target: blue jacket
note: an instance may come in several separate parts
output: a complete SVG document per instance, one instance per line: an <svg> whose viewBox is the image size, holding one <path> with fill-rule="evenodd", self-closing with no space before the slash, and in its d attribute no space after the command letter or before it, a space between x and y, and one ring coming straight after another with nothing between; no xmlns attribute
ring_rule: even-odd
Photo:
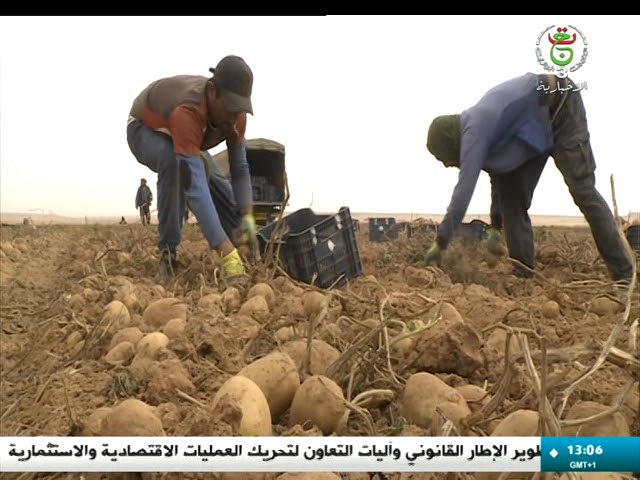
<svg viewBox="0 0 640 480"><path fill-rule="evenodd" d="M139 185L136 195L135 203L136 209L145 204L149 206L151 205L153 199L153 195L151 190L148 185L140 186Z"/></svg>
<svg viewBox="0 0 640 480"><path fill-rule="evenodd" d="M539 82L537 74L527 73L496 86L487 92L477 104L461 113L460 171L457 184L454 189L446 214L438 230L437 244L444 249L450 241L454 230L463 220L472 197L481 171L486 171L490 175L507 173L516 169L535 156L549 151L553 145L553 137L548 106L540 104Z"/></svg>

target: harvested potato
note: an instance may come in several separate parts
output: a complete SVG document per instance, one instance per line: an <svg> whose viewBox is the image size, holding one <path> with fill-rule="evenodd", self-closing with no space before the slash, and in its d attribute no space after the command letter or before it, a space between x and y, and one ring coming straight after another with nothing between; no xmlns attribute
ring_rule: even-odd
<svg viewBox="0 0 640 480"><path fill-rule="evenodd" d="M67 348L72 349L77 344L81 341L82 341L84 337L81 331L74 331L65 339L65 344Z"/></svg>
<svg viewBox="0 0 640 480"><path fill-rule="evenodd" d="M221 295L222 302L224 311L227 315L237 312L240 307L242 303L240 291L235 287L228 287Z"/></svg>
<svg viewBox="0 0 640 480"><path fill-rule="evenodd" d="M308 291L303 294L302 299L304 311L306 317L312 319L317 317L322 310L325 304L327 298L326 295L321 292L313 290L315 291Z"/></svg>
<svg viewBox="0 0 640 480"><path fill-rule="evenodd" d="M96 289L88 288L88 287L83 289L82 295L86 302L89 303L93 303L97 302L100 298L101 294L100 292L95 290Z"/></svg>
<svg viewBox="0 0 640 480"><path fill-rule="evenodd" d="M123 297L121 301L125 304L130 312L139 312L142 310L142 306L137 296L133 293L128 293Z"/></svg>
<svg viewBox="0 0 640 480"><path fill-rule="evenodd" d="M473 403L480 405L485 405L490 400L490 396L487 391L480 387L475 385L468 384L466 385L462 385L455 388L462 396L468 404Z"/></svg>
<svg viewBox="0 0 640 480"><path fill-rule="evenodd" d="M250 288L247 294L247 300L257 295L262 296L267 302L269 309L273 309L276 304L276 298L275 293L272 287L268 284L264 282L259 282L261 283L257 283Z"/></svg>
<svg viewBox="0 0 640 480"><path fill-rule="evenodd" d="M267 301L264 297L260 296L253 296L244 302L240 308L238 313L242 315L247 315L259 322L262 323L266 321L269 315L269 307Z"/></svg>
<svg viewBox="0 0 640 480"><path fill-rule="evenodd" d="M434 306L429 310L428 315L429 320L434 320L439 319L439 322L450 322L463 323L464 319L455 307L454 305L448 302L443 302Z"/></svg>
<svg viewBox="0 0 640 480"><path fill-rule="evenodd" d="M325 435L329 435L340 430L346 423L349 411L343 401L344 395L339 385L329 378L323 375L313 375L308 378L300 385L295 394L290 409L289 426L298 425L305 427L317 426Z"/></svg>
<svg viewBox="0 0 640 480"><path fill-rule="evenodd" d="M426 372L420 372L410 376L405 385L401 398L401 407L402 415L411 423L424 428L431 428L433 432L438 431L440 424L440 417L436 409L437 407L446 418L456 424L472 412L461 394L434 375Z"/></svg>
<svg viewBox="0 0 640 480"><path fill-rule="evenodd" d="M296 391L300 384L300 377L296 366L292 358L284 352L275 351L253 362L242 369L238 374L246 377L250 379L259 386L268 402L271 413L271 418L276 419L289 408Z"/></svg>
<svg viewBox="0 0 640 480"><path fill-rule="evenodd" d="M149 304L143 313L143 319L144 323L153 329L160 329L170 320L176 318L181 318L186 320L187 316L187 306L181 299L170 297L156 300Z"/></svg>
<svg viewBox="0 0 640 480"><path fill-rule="evenodd" d="M162 425L161 420L155 408L137 399L130 398L123 401L111 409L103 418L100 436L165 436L165 432Z"/></svg>
<svg viewBox="0 0 640 480"><path fill-rule="evenodd" d="M211 293L201 297L198 301L197 306L204 311L222 309L223 303L222 299L222 295L217 293Z"/></svg>
<svg viewBox="0 0 640 480"><path fill-rule="evenodd" d="M605 316L615 314L622 311L623 307L621 304L607 297L598 297L591 303L591 311L595 313L600 316Z"/></svg>
<svg viewBox="0 0 640 480"><path fill-rule="evenodd" d="M326 342L318 339L312 339L310 366L310 370L307 374L314 375L324 375L328 367L340 357L340 353L337 349ZM301 376L305 368L307 355L307 339L299 339L288 342L281 349L288 354L294 361Z"/></svg>
<svg viewBox="0 0 640 480"><path fill-rule="evenodd" d="M563 427L562 432L564 436L630 436L631 434L625 417L621 412L616 412L602 418L579 425L570 425ZM600 414L611 407L592 401L578 401L568 409L565 420L575 420L587 418L595 415Z"/></svg>
<svg viewBox="0 0 640 480"><path fill-rule="evenodd" d="M101 436L103 418L104 419L111 411L111 407L101 407L93 411L86 420L87 421L82 422L82 436Z"/></svg>
<svg viewBox="0 0 640 480"><path fill-rule="evenodd" d="M184 332L186 325L186 320L179 318L174 318L176 319L169 320L161 330L169 339L172 339L179 336Z"/></svg>
<svg viewBox="0 0 640 480"><path fill-rule="evenodd" d="M136 347L136 352L144 355L150 357L154 355L159 350L168 346L170 340L164 333L160 332L153 332L144 336L138 343Z"/></svg>
<svg viewBox="0 0 640 480"><path fill-rule="evenodd" d="M126 341L132 343L135 347L138 342L144 335L142 331L137 327L127 327L116 332L113 336L110 343L109 349L113 348L120 343Z"/></svg>
<svg viewBox="0 0 640 480"><path fill-rule="evenodd" d="M295 332L292 326L288 326L286 327L282 327L277 330L274 335L279 344L285 343L293 339L295 335Z"/></svg>
<svg viewBox="0 0 640 480"><path fill-rule="evenodd" d="M558 303L552 300L550 300L543 303L541 307L541 312L544 317L552 319L560 317L560 307Z"/></svg>
<svg viewBox="0 0 640 480"><path fill-rule="evenodd" d="M69 305L70 308L75 311L79 311L83 309L85 305L85 300L83 296L79 294L75 294L70 297L68 301Z"/></svg>
<svg viewBox="0 0 640 480"><path fill-rule="evenodd" d="M106 362L112 365L120 365L125 364L133 358L135 354L135 347L132 343L127 341L123 341L118 344L114 347L110 349L104 358Z"/></svg>
<svg viewBox="0 0 640 480"><path fill-rule="evenodd" d="M117 331L125 327L130 323L131 319L129 311L124 303L117 300L114 300L105 306L101 324L111 332Z"/></svg>
<svg viewBox="0 0 640 480"><path fill-rule="evenodd" d="M291 293L294 288L294 284L287 277L283 276L279 276L274 278L272 282L274 288L283 293Z"/></svg>
<svg viewBox="0 0 640 480"><path fill-rule="evenodd" d="M225 381L225 382L216 393L212 402L212 414L221 414L223 410L229 406L237 408L241 411L242 417L240 422L238 434L241 436L272 436L272 431L271 414L267 400L259 386L251 380L244 376L236 375Z"/></svg>
<svg viewBox="0 0 640 480"><path fill-rule="evenodd" d="M506 416L496 427L491 434L491 436L537 436L539 416L537 411L526 409L521 409L513 412Z"/></svg>

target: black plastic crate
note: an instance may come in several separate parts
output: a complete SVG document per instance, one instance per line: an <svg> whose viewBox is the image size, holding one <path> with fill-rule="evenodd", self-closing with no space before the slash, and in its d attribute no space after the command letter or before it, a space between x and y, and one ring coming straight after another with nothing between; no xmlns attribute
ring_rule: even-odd
<svg viewBox="0 0 640 480"><path fill-rule="evenodd" d="M437 234L438 225L434 223L408 223L406 227L406 232L408 239L418 234Z"/></svg>
<svg viewBox="0 0 640 480"><path fill-rule="evenodd" d="M462 223L455 229L454 236L460 238L471 240L479 241L483 239L485 235L486 231L489 226L490 225L485 222L479 219L475 219L470 222L466 223Z"/></svg>
<svg viewBox="0 0 640 480"><path fill-rule="evenodd" d="M318 215L308 208L301 209L283 218L284 226L274 222L257 231L263 254L266 249L277 227L283 228L281 238L275 240L273 247L274 254L280 243L280 259L287 273L296 280L322 288L339 287L362 273L362 269L355 231L355 226L348 207L343 207L334 215Z"/></svg>
<svg viewBox="0 0 640 480"><path fill-rule="evenodd" d="M640 225L632 225L627 228L625 234L628 242L632 249L636 251L640 251Z"/></svg>
<svg viewBox="0 0 640 480"><path fill-rule="evenodd" d="M399 235L399 229L394 217L378 217L378 218L369 218L369 240L373 242L382 242L397 239Z"/></svg>

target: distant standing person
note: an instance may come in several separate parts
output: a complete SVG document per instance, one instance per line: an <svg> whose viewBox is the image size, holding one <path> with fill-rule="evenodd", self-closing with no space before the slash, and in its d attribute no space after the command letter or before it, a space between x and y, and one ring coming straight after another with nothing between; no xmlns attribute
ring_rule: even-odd
<svg viewBox="0 0 640 480"><path fill-rule="evenodd" d="M251 97L254 74L242 58L231 55L221 59L215 68L210 68L211 77L196 75L178 75L157 80L148 85L135 99L129 113L127 125L127 140L131 151L138 161L157 173L159 237L157 246L162 252L160 262L159 279L164 282L172 278L178 265L176 254L181 240L187 204L194 215L210 247L221 256L224 274L227 279L238 278L246 272L237 247L231 240L237 230L242 243L257 244L251 180L246 154L245 133L248 113L253 115ZM209 181L211 168L207 151L224 141L228 147L231 178L231 192L227 202L214 200ZM223 219L232 216L235 224L230 224Z"/></svg>
<svg viewBox="0 0 640 480"><path fill-rule="evenodd" d="M147 183L146 178L141 178L140 182L140 186L138 188L135 201L136 207L140 213L141 222L144 226L150 224L150 206L153 200L153 195L151 190Z"/></svg>

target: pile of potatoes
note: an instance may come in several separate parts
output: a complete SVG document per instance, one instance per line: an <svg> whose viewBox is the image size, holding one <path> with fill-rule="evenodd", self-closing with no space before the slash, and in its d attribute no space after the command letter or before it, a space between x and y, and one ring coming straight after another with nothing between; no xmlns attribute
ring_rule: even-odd
<svg viewBox="0 0 640 480"><path fill-rule="evenodd" d="M345 427L349 411L345 404L342 388L323 373L341 355L338 350L322 340L313 339L310 367L306 372L307 340L290 338L278 348L246 365L236 374L226 379L206 407L211 418L224 418L224 413L231 408L242 413L234 434L245 436L269 436L274 434L273 425L283 421L290 426L301 425L305 428L316 427L327 436ZM130 285L121 285L114 293L114 298L104 309L102 319L98 324L112 337L103 359L109 366L126 366L139 381L149 380L151 373L161 367L159 377L175 376L167 370L168 361L179 362L171 350L172 342L184 333L188 320L188 306L183 300L171 297L156 299L143 308ZM237 288L229 287L222 293L203 294L196 303L196 307L202 312L224 315L246 315L261 324L268 322L275 307L278 294L299 299L301 320L317 317L328 305L326 294L315 291L304 291L284 279L276 282L280 290L275 289L266 283L256 283L243 296ZM116 422L108 420L113 413L123 418L138 416L146 420L159 417L153 407L141 401L130 398L113 407L101 407L91 416L86 430L94 433L108 431L112 434L122 427L121 435L130 435L137 428L135 422ZM135 308L143 313L137 319L129 312ZM190 392L189 387L179 388Z"/></svg>

